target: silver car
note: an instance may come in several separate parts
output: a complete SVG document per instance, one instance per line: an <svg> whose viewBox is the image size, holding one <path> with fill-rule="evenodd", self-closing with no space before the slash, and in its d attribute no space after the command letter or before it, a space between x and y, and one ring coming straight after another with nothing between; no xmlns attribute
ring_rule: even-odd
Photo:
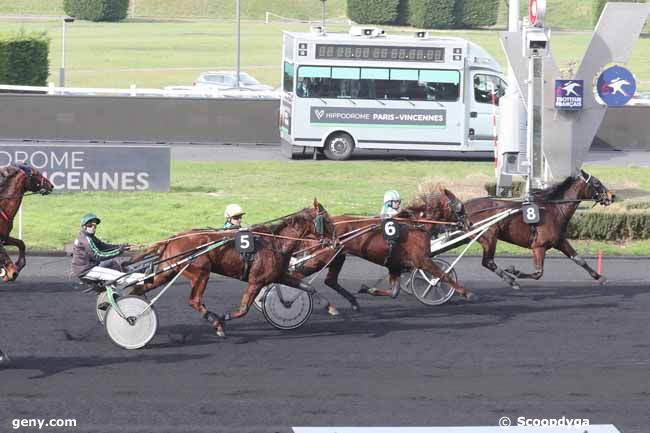
<svg viewBox="0 0 650 433"><path fill-rule="evenodd" d="M194 86L208 87L212 90L225 90L235 88L236 78L236 72L232 71L212 71L201 73L194 83ZM239 83L240 88L250 90L271 90L274 89L270 86L262 84L247 73L240 72L240 79Z"/></svg>

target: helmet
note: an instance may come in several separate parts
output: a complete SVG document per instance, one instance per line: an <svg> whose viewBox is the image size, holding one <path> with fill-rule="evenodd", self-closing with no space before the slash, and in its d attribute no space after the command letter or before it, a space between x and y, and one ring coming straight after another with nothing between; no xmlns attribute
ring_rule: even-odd
<svg viewBox="0 0 650 433"><path fill-rule="evenodd" d="M384 203L386 203L392 201L401 201L401 198L399 193L395 190L389 190L384 193Z"/></svg>
<svg viewBox="0 0 650 433"><path fill-rule="evenodd" d="M226 208L224 213L224 217L227 218L231 218L237 216L241 216L245 214L245 213L241 207L237 204L229 204Z"/></svg>
<svg viewBox="0 0 650 433"><path fill-rule="evenodd" d="M98 225L102 221L93 213L86 213L81 219L80 224L82 227L89 223L91 221L96 220Z"/></svg>

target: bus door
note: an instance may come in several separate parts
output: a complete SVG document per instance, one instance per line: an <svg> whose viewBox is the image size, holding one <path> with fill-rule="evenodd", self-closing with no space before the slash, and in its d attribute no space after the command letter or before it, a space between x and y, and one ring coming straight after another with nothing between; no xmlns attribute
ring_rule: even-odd
<svg viewBox="0 0 650 433"><path fill-rule="evenodd" d="M498 119L498 106L500 97L504 95L505 91L505 83L500 77L493 73L486 71L473 71L472 73L468 96L469 114L467 135L468 139L467 143L471 150L484 150L489 151L494 149L494 136L496 133L496 129L493 124L493 118L496 113Z"/></svg>

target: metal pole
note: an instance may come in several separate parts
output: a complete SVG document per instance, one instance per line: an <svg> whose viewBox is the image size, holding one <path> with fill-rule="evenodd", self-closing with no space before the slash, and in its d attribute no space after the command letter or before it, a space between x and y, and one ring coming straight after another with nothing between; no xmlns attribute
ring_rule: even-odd
<svg viewBox="0 0 650 433"><path fill-rule="evenodd" d="M62 20L62 55L60 71L60 80L59 87L65 87L65 45L66 25L66 21L64 17Z"/></svg>
<svg viewBox="0 0 650 433"><path fill-rule="evenodd" d="M235 87L238 88L240 87L240 28L240 0L237 0L236 3L236 83Z"/></svg>
<svg viewBox="0 0 650 433"><path fill-rule="evenodd" d="M18 211L18 239L22 240L22 231L23 233L22 226L22 202L21 204Z"/></svg>
<svg viewBox="0 0 650 433"><path fill-rule="evenodd" d="M515 0L509 0L509 5L508 28L508 32L516 32L520 29L518 27L520 11L520 6L519 1Z"/></svg>
<svg viewBox="0 0 650 433"><path fill-rule="evenodd" d="M131 17L132 19L135 18L136 8L136 0L131 0Z"/></svg>
<svg viewBox="0 0 650 433"><path fill-rule="evenodd" d="M321 0L321 28L324 29L325 27L325 4L326 0Z"/></svg>

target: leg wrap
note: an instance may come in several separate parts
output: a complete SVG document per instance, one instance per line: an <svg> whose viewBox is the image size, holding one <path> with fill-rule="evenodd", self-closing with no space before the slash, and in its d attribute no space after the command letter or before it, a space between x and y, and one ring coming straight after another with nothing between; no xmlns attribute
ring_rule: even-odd
<svg viewBox="0 0 650 433"><path fill-rule="evenodd" d="M570 259L572 260L577 264L582 267L586 266L586 262L583 258L578 255L575 256Z"/></svg>
<svg viewBox="0 0 650 433"><path fill-rule="evenodd" d="M220 322L222 318L220 317L216 314L210 311L206 311L206 312L203 316L204 319L208 322L213 325Z"/></svg>
<svg viewBox="0 0 650 433"><path fill-rule="evenodd" d="M399 294L401 287L399 281L392 287L391 292L391 298L395 299Z"/></svg>

